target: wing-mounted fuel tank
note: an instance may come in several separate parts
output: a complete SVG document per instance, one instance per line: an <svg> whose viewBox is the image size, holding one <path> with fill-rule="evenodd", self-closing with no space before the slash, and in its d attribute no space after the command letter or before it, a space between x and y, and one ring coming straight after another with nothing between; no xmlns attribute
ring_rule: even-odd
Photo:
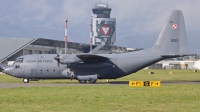
<svg viewBox="0 0 200 112"><path fill-rule="evenodd" d="M97 80L100 76L105 74L105 75L110 73L110 69L108 69L112 67L112 64L101 62L98 63L79 63L67 65L67 69L65 69L62 73L62 75L69 78L73 78L79 80Z"/></svg>
<svg viewBox="0 0 200 112"><path fill-rule="evenodd" d="M79 75L75 78L78 80L97 80L98 79L98 75L86 75L80 76L82 75Z"/></svg>

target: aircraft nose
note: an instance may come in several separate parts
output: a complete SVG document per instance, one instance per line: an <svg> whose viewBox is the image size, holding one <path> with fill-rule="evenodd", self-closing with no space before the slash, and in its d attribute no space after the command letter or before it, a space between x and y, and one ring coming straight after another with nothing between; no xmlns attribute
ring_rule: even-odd
<svg viewBox="0 0 200 112"><path fill-rule="evenodd" d="M13 76L13 67L6 67L3 72L6 74Z"/></svg>
<svg viewBox="0 0 200 112"><path fill-rule="evenodd" d="M4 66L0 64L0 72L3 72L4 68Z"/></svg>

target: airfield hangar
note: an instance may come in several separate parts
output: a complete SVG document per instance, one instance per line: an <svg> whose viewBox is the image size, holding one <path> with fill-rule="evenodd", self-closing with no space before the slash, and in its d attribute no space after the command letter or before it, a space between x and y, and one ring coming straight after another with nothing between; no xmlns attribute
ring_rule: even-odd
<svg viewBox="0 0 200 112"><path fill-rule="evenodd" d="M4 38L0 37L0 63L2 63L6 61L15 61L16 58L23 55L36 54L56 54L56 49L58 49L62 48L64 54L65 41L47 39L41 38ZM68 54L75 53L73 54L84 53L88 53L90 50L90 46L89 44L85 44L72 42L68 42L67 47L68 48L67 52ZM99 53L107 54L112 53L121 53L128 52L127 48L123 47L115 46L104 45L99 51L95 52L98 54ZM92 45L93 50L96 46L97 45Z"/></svg>

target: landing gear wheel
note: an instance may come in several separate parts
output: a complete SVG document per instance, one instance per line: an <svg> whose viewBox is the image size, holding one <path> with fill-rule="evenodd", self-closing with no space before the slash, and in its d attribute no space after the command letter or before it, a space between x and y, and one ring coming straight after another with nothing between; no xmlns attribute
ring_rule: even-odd
<svg viewBox="0 0 200 112"><path fill-rule="evenodd" d="M88 81L86 80L79 80L79 83L86 83Z"/></svg>
<svg viewBox="0 0 200 112"><path fill-rule="evenodd" d="M89 83L96 83L97 80L88 80Z"/></svg>
<svg viewBox="0 0 200 112"><path fill-rule="evenodd" d="M25 78L23 78L23 82L25 83L29 83L29 79Z"/></svg>

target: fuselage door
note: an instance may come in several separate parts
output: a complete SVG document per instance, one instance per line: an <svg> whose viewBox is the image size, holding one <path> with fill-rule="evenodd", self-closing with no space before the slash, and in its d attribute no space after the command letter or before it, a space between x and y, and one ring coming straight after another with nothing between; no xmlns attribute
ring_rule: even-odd
<svg viewBox="0 0 200 112"><path fill-rule="evenodd" d="M37 75L37 70L35 69L31 69L31 73L32 77L36 77Z"/></svg>

